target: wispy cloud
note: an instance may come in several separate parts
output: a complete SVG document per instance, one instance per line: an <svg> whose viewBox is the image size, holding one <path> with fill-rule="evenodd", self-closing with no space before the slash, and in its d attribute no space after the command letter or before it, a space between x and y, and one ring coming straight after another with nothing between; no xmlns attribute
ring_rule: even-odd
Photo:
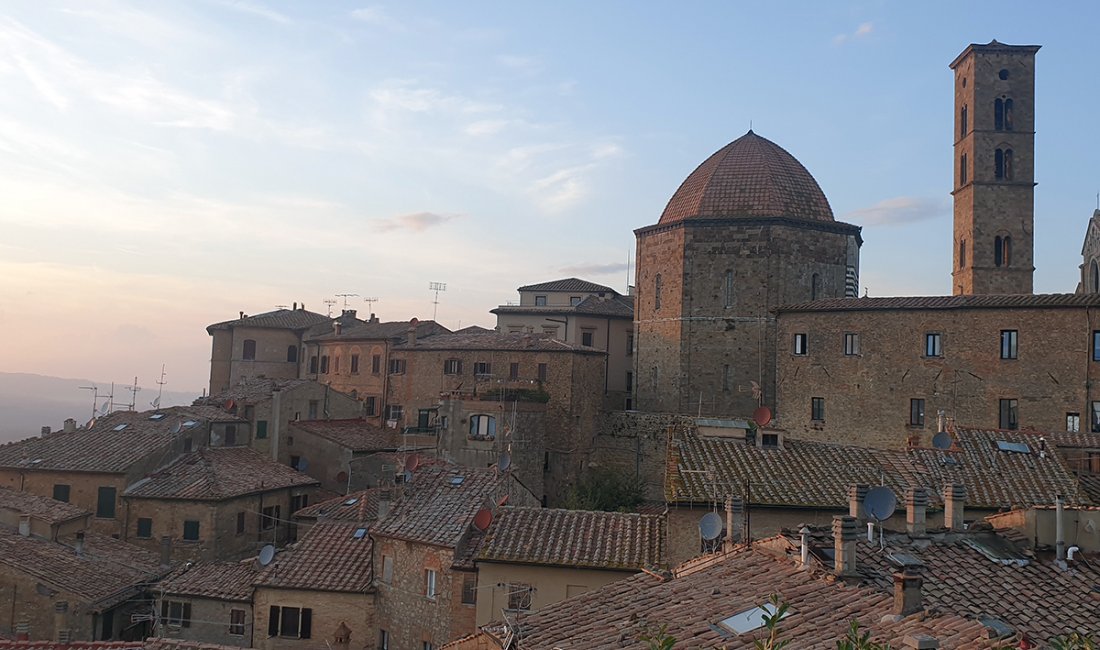
<svg viewBox="0 0 1100 650"><path fill-rule="evenodd" d="M250 15L257 16L272 22L284 25L288 25L293 22L289 17L258 3L246 2L243 0L226 0L219 3L226 8Z"/></svg>
<svg viewBox="0 0 1100 650"><path fill-rule="evenodd" d="M851 41L864 38L873 33L874 27L872 22L863 22L853 32L840 34L836 35L833 39L834 45L842 45Z"/></svg>
<svg viewBox="0 0 1100 650"><path fill-rule="evenodd" d="M374 222L377 230L384 232L399 230L407 230L415 232L419 232L439 226L455 218L455 215L446 215L430 212L418 212L385 219L378 219Z"/></svg>
<svg viewBox="0 0 1100 650"><path fill-rule="evenodd" d="M364 23L396 32L401 32L406 31L406 27L401 23L392 17L383 7L376 5L353 10L350 15L355 19Z"/></svg>
<svg viewBox="0 0 1100 650"><path fill-rule="evenodd" d="M945 200L917 197L902 196L883 200L871 206L853 211L844 215L844 219L858 225L879 226L898 225L928 220L947 215L950 209L949 201Z"/></svg>
<svg viewBox="0 0 1100 650"><path fill-rule="evenodd" d="M583 276L588 275L603 275L622 274L627 270L628 264L624 262L620 263L600 263L582 264L564 267L560 269L561 273L569 275Z"/></svg>

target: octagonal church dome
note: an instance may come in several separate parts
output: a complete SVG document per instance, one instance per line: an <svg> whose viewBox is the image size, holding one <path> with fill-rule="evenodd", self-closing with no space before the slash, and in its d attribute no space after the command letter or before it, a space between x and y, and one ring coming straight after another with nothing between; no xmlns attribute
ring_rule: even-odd
<svg viewBox="0 0 1100 650"><path fill-rule="evenodd" d="M833 222L834 217L827 199L817 182L801 163L781 147L751 131L711 155L689 175L669 201L658 224L668 224L690 219L785 217L789 218Z"/></svg>

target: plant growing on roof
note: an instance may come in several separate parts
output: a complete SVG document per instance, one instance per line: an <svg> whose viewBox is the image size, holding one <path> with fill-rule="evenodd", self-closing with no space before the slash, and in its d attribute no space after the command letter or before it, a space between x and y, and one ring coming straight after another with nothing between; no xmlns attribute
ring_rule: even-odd
<svg viewBox="0 0 1100 650"><path fill-rule="evenodd" d="M1055 650L1098 650L1100 643L1092 635L1075 632L1071 634L1058 637L1052 641L1052 648Z"/></svg>
<svg viewBox="0 0 1100 650"><path fill-rule="evenodd" d="M780 594L772 594L768 601L773 606L771 615L765 612L762 616L764 622L764 626L768 633L767 638L754 641L754 650L778 650L790 644L790 640L779 640L779 621L785 617L789 608L789 604L781 599Z"/></svg>
<svg viewBox="0 0 1100 650"><path fill-rule="evenodd" d="M598 474L590 474L573 486L567 495L564 504L566 508L580 510L613 511L630 512L644 500L644 485L641 480L622 472L606 472Z"/></svg>
<svg viewBox="0 0 1100 650"><path fill-rule="evenodd" d="M650 625L646 629L639 637L639 640L645 644L646 650L672 650L677 640L667 632L668 624L663 624L658 627Z"/></svg>

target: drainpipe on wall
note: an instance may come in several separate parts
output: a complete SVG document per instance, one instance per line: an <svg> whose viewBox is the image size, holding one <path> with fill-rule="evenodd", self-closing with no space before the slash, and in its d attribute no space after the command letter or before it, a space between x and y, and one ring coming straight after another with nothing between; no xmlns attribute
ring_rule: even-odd
<svg viewBox="0 0 1100 650"><path fill-rule="evenodd" d="M269 442L272 459L278 463L279 446L279 442L281 434L281 426L282 418L281 389L275 386L272 393L269 435Z"/></svg>

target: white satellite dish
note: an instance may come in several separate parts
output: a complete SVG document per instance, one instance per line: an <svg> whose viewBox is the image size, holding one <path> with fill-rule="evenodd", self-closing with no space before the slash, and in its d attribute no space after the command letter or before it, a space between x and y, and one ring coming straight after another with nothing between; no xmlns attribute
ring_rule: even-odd
<svg viewBox="0 0 1100 650"><path fill-rule="evenodd" d="M948 449L952 446L953 442L952 436L944 430L934 435L932 439L932 445L935 449L944 450Z"/></svg>
<svg viewBox="0 0 1100 650"><path fill-rule="evenodd" d="M497 467L500 472L505 472L510 468L511 464L511 457L509 452L505 451L499 456Z"/></svg>
<svg viewBox="0 0 1100 650"><path fill-rule="evenodd" d="M154 409L159 409L160 405L160 401L161 399L159 395L158 397L154 399L151 403L151 407L152 405Z"/></svg>
<svg viewBox="0 0 1100 650"><path fill-rule="evenodd" d="M109 412L110 404L109 402L104 402L98 413L101 416L105 416Z"/></svg>
<svg viewBox="0 0 1100 650"><path fill-rule="evenodd" d="M182 421L176 421L171 428L170 433L174 435L179 433L182 429Z"/></svg>
<svg viewBox="0 0 1100 650"><path fill-rule="evenodd" d="M710 512L703 516L699 523L700 534L703 539L709 541L717 539L721 535L723 527L723 522L721 516L714 512Z"/></svg>
<svg viewBox="0 0 1100 650"><path fill-rule="evenodd" d="M275 547L269 543L261 549L258 555L258 560L262 567L270 564L274 558L275 552Z"/></svg>
<svg viewBox="0 0 1100 650"><path fill-rule="evenodd" d="M97 418L93 417L93 418L89 420L85 426L86 429L90 429L95 426L97 422Z"/></svg>
<svg viewBox="0 0 1100 650"><path fill-rule="evenodd" d="M897 503L896 495L887 486L878 486L869 490L864 500L864 507L866 512L873 518L879 522L887 521L894 513Z"/></svg>

